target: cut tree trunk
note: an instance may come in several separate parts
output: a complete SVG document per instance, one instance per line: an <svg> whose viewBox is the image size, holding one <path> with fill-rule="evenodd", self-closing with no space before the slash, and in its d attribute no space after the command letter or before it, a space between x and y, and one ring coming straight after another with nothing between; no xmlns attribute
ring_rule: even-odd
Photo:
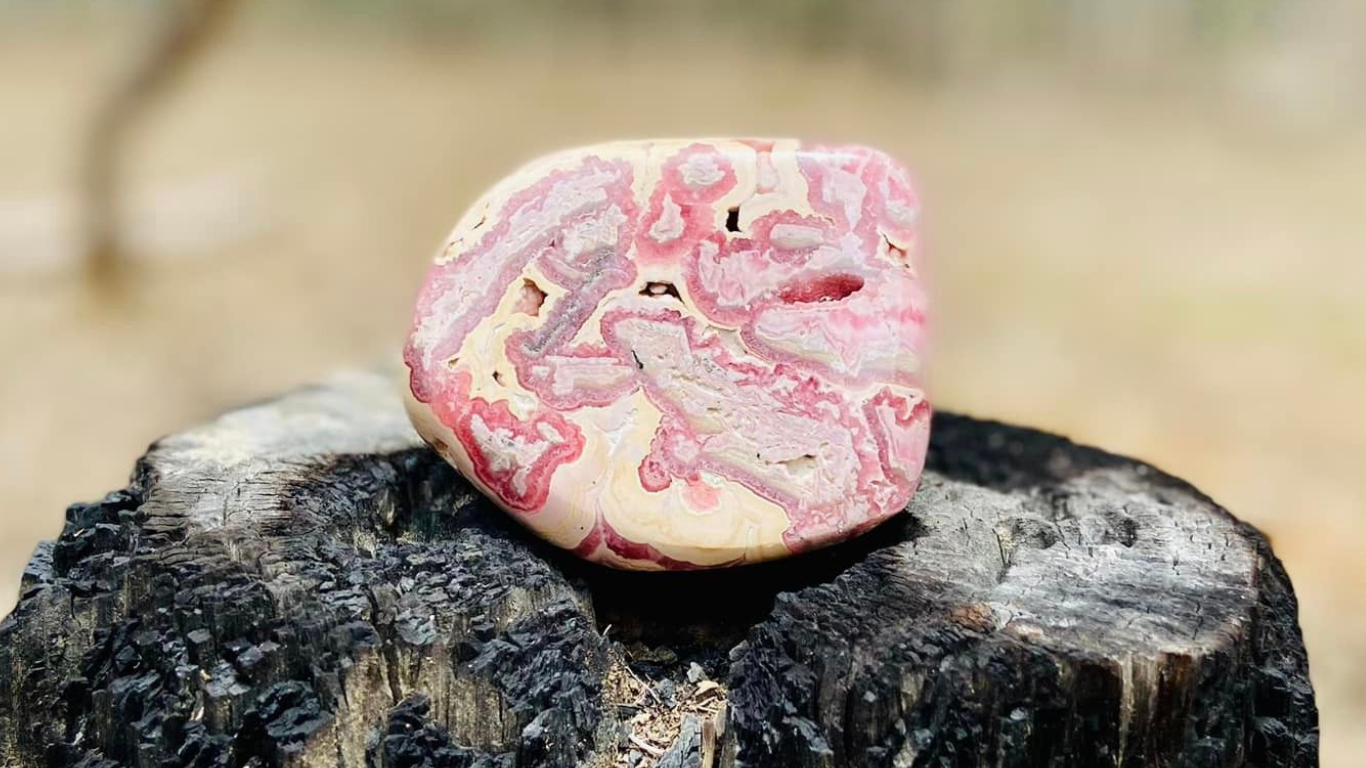
<svg viewBox="0 0 1366 768"><path fill-rule="evenodd" d="M40 547L26 571L22 601L0 630L0 766L170 766L666 766L676 768L727 766L1316 766L1317 715L1290 582L1264 538L1188 485L1146 465L1034 431L947 414L937 416L923 485L904 514L851 544L780 562L725 571L653 574L608 571L543 545L490 505L411 432L391 376L355 372L156 442L136 466L130 486L94 504L71 506L61 539Z"/></svg>

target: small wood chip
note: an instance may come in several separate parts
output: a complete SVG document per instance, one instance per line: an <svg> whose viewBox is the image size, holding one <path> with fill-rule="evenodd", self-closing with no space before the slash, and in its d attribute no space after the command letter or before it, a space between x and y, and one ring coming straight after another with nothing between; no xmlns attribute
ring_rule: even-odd
<svg viewBox="0 0 1366 768"><path fill-rule="evenodd" d="M633 734L629 737L631 742L648 753L657 758L663 755L665 751L663 748L656 746Z"/></svg>

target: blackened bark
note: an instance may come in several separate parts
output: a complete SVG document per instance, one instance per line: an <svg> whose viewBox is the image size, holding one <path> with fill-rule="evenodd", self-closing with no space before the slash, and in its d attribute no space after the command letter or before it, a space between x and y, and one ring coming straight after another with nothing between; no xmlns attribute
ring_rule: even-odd
<svg viewBox="0 0 1366 768"><path fill-rule="evenodd" d="M777 563L719 572L637 575L585 565L536 541L494 509L414 437L388 377L358 372L243 410L156 443L138 463L129 487L93 504L72 506L62 538L39 548L25 573L22 601L0 628L0 766L424 766L496 768L531 766L1024 766L1316 766L1317 715L1290 582L1263 537L1189 486L1150 467L1031 430L944 414L936 417L929 471L906 514L848 545Z"/></svg>

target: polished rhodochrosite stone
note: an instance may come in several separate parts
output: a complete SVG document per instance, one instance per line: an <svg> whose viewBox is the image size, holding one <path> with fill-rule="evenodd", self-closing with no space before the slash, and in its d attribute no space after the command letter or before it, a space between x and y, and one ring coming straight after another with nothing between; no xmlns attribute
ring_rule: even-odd
<svg viewBox="0 0 1366 768"><path fill-rule="evenodd" d="M900 511L916 489L926 449L931 411L922 388L925 298L914 236L917 202L905 170L877 150L771 141L709 140L614 143L562 153L532 163L491 189L459 222L422 288L405 356L410 373L409 411L420 434L499 505L544 538L589 559L618 567L675 569L731 565L777 557L855 536Z"/></svg>

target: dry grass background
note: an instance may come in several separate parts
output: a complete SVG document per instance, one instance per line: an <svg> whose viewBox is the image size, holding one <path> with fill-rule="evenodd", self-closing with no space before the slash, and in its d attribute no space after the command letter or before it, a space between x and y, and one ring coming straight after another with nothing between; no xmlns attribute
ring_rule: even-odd
<svg viewBox="0 0 1366 768"><path fill-rule="evenodd" d="M566 145L617 137L699 134L777 134L867 142L885 148L918 170L941 313L934 382L940 406L1034 425L1149 460L1192 481L1271 536L1297 587L1323 718L1325 766L1347 768L1366 754L1366 737L1355 726L1366 712L1366 407L1366 216L1366 118L1337 101L1294 114L1266 101L1232 103L1167 88L1110 91L1021 74L951 83L912 83L853 53L799 54L734 39L567 36L550 45L426 42L343 29L249 24L238 26L137 142L134 188L151 196L141 225L163 239L136 263L136 294L119 307L94 305L63 266L44 222L61 219L80 119L118 46L117 37L82 28L45 27L42 34L0 34L0 539L0 608L13 603L21 565L37 540L58 533L63 506L123 485L134 458L156 436L342 367L395 357L415 287L434 248L474 194L530 155Z"/></svg>

